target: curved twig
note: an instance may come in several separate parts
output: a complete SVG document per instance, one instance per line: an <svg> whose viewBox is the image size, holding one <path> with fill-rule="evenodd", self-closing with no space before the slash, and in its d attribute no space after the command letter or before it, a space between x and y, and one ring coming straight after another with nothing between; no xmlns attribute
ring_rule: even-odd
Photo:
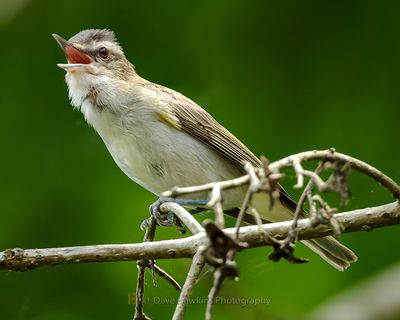
<svg viewBox="0 0 400 320"><path fill-rule="evenodd" d="M352 168L369 176L393 193L394 198L399 199L400 197L400 186L388 176L372 166L362 161L344 154L336 152L333 148L326 150L316 150L303 152L289 156L278 161L274 162L269 165L271 171L279 171L281 168L293 166L294 163L313 160L329 161L333 162L338 161L342 163L349 163Z"/></svg>
<svg viewBox="0 0 400 320"><path fill-rule="evenodd" d="M320 160L321 161L337 161L343 163L349 163L352 168L369 176L390 191L396 199L400 199L400 186L392 179L374 167L362 161L344 154L336 152L333 148L326 150L316 150L303 152L295 154L274 162L270 163L268 167L271 172L278 173L280 169L293 166L299 179L296 184L296 188L301 187L304 183L304 179L300 176L306 175L313 179L316 185L322 187L321 180L317 175L318 179L311 171L306 171L301 167L300 163L304 161ZM246 184L250 182L250 177L247 173L247 175L230 180L210 183L198 186L177 188L162 193L162 197L175 197L181 195L203 191L212 190L215 185L217 185L222 189L227 189ZM260 168L259 170L264 170Z"/></svg>

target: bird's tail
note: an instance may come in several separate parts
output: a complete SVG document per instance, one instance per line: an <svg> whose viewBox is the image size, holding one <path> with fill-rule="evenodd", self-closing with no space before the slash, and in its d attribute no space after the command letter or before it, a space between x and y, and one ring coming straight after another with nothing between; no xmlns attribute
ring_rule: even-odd
<svg viewBox="0 0 400 320"><path fill-rule="evenodd" d="M357 256L348 248L343 245L332 236L329 236L310 240L300 241L303 243L331 265L339 271L343 271L350 266L351 263L357 261ZM293 208L295 208L296 204L285 192L282 196L289 202L289 201L293 202L291 206L285 205L280 201L277 201L272 208L269 206L267 194L257 193L259 194L254 194L251 206L257 210L263 220L271 222L276 222L290 220L293 218Z"/></svg>
<svg viewBox="0 0 400 320"><path fill-rule="evenodd" d="M319 255L323 259L339 271L343 271L348 268L350 264L357 261L357 257L350 249L343 245L332 236L327 236L327 237L308 240L302 241L302 243Z"/></svg>

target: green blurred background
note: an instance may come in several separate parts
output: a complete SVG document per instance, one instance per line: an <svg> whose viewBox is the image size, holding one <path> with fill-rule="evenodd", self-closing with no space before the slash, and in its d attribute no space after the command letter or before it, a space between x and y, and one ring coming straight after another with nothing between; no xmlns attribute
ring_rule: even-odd
<svg viewBox="0 0 400 320"><path fill-rule="evenodd" d="M181 92L204 107L257 154L266 154L272 161L299 151L332 147L372 164L400 182L399 114L400 1L214 1L98 1L0 0L1 73L0 82L0 100L2 119L0 130L1 159L0 202L1 209L0 238L1 250L11 247L27 248L138 242L143 236L138 224L148 216L147 206L156 198L132 182L117 168L100 139L69 104L63 71L55 65L66 60L50 33L57 33L67 38L85 28L108 28L114 30L128 57L143 77ZM214 309L215 319L235 319L250 318L291 319L303 316L331 297L372 276L399 260L399 251L392 249L400 246L399 227L345 235L340 238L358 254L360 260L344 273L336 271L299 244L297 254L311 259L311 263L293 266L285 262L273 263L266 258L270 248L250 250L239 254L240 282L227 281L221 293L225 297L262 298L270 302L258 305L218 304ZM131 319L134 306L128 303L128 296L135 291L136 262L122 262L46 267L23 273L0 271L0 295L1 319ZM368 179L355 173L350 177L353 196L349 209L392 202L390 195ZM145 311L156 319L168 319L175 305L159 299L177 298L178 293L161 279L155 289L148 278ZM190 260L158 261L182 283L189 266ZM205 298L213 280L209 273L203 276L194 293L194 297ZM193 303L188 307L187 319L201 319L206 305ZM179 237L175 229L159 230L157 239ZM288 179L283 182L289 189L294 182L292 173L288 172Z"/></svg>

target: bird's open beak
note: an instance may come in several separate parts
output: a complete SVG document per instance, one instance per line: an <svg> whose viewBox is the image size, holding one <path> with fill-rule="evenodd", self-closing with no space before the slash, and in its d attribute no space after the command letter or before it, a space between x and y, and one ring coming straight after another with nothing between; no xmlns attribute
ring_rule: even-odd
<svg viewBox="0 0 400 320"><path fill-rule="evenodd" d="M74 69L80 69L86 66L94 61L90 56L80 50L76 48L70 43L66 40L60 36L56 34L52 34L52 35L63 50L67 59L68 64L58 64L58 66L67 71Z"/></svg>

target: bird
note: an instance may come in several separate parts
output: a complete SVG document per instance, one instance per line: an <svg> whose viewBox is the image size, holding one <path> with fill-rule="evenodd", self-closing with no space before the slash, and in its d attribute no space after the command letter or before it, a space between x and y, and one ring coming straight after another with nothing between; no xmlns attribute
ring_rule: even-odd
<svg viewBox="0 0 400 320"><path fill-rule="evenodd" d="M65 79L71 104L82 113L86 121L98 133L118 167L132 180L154 194L160 197L163 192L177 186L182 187L199 185L212 182L232 179L244 175L243 162L248 162L255 167L259 167L263 164L246 146L200 106L182 94L166 87L146 80L137 73L135 67L127 58L113 31L106 29L86 29L66 40L57 34L52 34L64 52L68 63L57 65L66 71ZM267 222L278 222L292 219L297 204L281 186L279 200L272 207L267 193L255 193L249 208L257 210L263 220ZM304 241L302 242L338 270L343 271L353 262L357 261L357 256L348 248L331 236ZM247 190L245 185L223 191L223 209L228 212L240 207ZM204 191L183 196L190 203L203 203L208 196Z"/></svg>

